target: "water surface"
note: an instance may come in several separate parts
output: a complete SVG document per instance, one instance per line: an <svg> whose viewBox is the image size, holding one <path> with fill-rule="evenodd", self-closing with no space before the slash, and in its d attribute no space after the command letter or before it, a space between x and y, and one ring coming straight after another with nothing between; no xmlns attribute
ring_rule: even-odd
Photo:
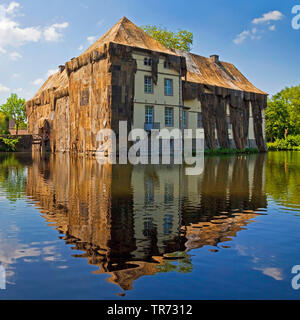
<svg viewBox="0 0 300 320"><path fill-rule="evenodd" d="M0 299L300 299L300 291L293 290L291 268L300 263L300 152L274 152L269 154L234 157L206 157L204 172L198 176L186 176L184 166L174 165L99 165L96 161L61 155L44 157L21 154L0 154L0 263L6 270L7 281L6 290L0 290Z"/></svg>

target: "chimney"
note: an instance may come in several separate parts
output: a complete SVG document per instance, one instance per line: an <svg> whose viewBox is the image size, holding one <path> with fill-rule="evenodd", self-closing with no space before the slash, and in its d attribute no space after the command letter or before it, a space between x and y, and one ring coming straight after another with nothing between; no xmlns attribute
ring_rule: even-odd
<svg viewBox="0 0 300 320"><path fill-rule="evenodd" d="M217 64L219 63L219 56L217 55L211 55L210 57L211 61Z"/></svg>
<svg viewBox="0 0 300 320"><path fill-rule="evenodd" d="M62 73L65 69L65 65L61 65L57 68L59 68L59 72Z"/></svg>

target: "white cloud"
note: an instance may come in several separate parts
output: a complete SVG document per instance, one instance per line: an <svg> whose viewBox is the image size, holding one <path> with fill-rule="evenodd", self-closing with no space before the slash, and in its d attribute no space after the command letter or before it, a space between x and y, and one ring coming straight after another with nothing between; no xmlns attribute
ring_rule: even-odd
<svg viewBox="0 0 300 320"><path fill-rule="evenodd" d="M264 14L260 18L256 18L252 20L252 24L254 24L258 26L256 27L251 28L253 29L245 30L237 35L233 42L238 45L242 43L247 39L254 40L258 40L262 38L262 34L266 31L275 31L276 29L275 23L271 25L270 26L272 20L274 22L283 19L284 15L279 11L275 10ZM268 25L270 25L268 29L267 28Z"/></svg>
<svg viewBox="0 0 300 320"><path fill-rule="evenodd" d="M84 49L83 45L80 45L78 48L79 51L82 51Z"/></svg>
<svg viewBox="0 0 300 320"><path fill-rule="evenodd" d="M41 86L44 82L44 80L45 79L39 78L35 80L31 83L37 86Z"/></svg>
<svg viewBox="0 0 300 320"><path fill-rule="evenodd" d="M19 3L15 2L11 2L8 6L0 5L0 43L1 53L8 46L18 47L28 42L36 42L40 40L41 36L41 32L39 27L33 27L21 28L18 22L13 20L14 16L15 10L20 7Z"/></svg>
<svg viewBox="0 0 300 320"><path fill-rule="evenodd" d="M262 271L263 274L268 276L274 279L274 280L281 281L284 279L282 270L278 268L254 268L254 270L257 270Z"/></svg>
<svg viewBox="0 0 300 320"><path fill-rule="evenodd" d="M16 2L11 2L8 6L6 10L8 13L13 13L15 9L20 7L20 4Z"/></svg>
<svg viewBox="0 0 300 320"><path fill-rule="evenodd" d="M40 26L36 26L22 27L16 19L16 14L20 7L20 3L12 1L8 5L0 4L0 53L7 53L7 47L19 47L26 44L31 42L35 43L44 40L50 42L54 42L58 41L62 39L62 30L67 28L69 25L67 22L57 23L47 27Z"/></svg>
<svg viewBox="0 0 300 320"><path fill-rule="evenodd" d="M92 44L96 41L97 37L95 36L89 36L87 39L87 41L90 43L88 44Z"/></svg>
<svg viewBox="0 0 300 320"><path fill-rule="evenodd" d="M9 88L1 84L0 85L0 92L8 92L11 90Z"/></svg>
<svg viewBox="0 0 300 320"><path fill-rule="evenodd" d="M16 78L20 77L20 74L18 73L13 73L12 76L12 78Z"/></svg>
<svg viewBox="0 0 300 320"><path fill-rule="evenodd" d="M272 21L277 21L283 19L284 15L279 11L275 10L276 11L271 11L267 13L263 14L263 16L259 18L255 18L252 22L254 24L259 24Z"/></svg>
<svg viewBox="0 0 300 320"><path fill-rule="evenodd" d="M48 69L47 76L48 77L58 72L58 69L50 69L49 71Z"/></svg>
<svg viewBox="0 0 300 320"><path fill-rule="evenodd" d="M236 44L240 44L244 42L250 34L250 31L246 30L237 35L235 39L232 41Z"/></svg>
<svg viewBox="0 0 300 320"><path fill-rule="evenodd" d="M46 41L51 42L56 42L61 40L63 36L61 33L61 30L66 29L69 25L68 21L63 23L59 24L54 24L48 27L44 30L44 37Z"/></svg>
<svg viewBox="0 0 300 320"><path fill-rule="evenodd" d="M22 58L22 55L20 53L16 52L11 52L13 53L9 53L11 54L9 55L11 60L16 61Z"/></svg>

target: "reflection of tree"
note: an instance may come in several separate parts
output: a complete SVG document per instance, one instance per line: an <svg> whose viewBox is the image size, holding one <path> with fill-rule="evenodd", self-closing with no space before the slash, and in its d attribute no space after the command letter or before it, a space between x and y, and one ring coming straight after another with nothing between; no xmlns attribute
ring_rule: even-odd
<svg viewBox="0 0 300 320"><path fill-rule="evenodd" d="M300 201L300 183L299 185L300 177L300 152L269 152L267 160L268 164L266 167L266 192L275 200L284 202L285 205L299 205Z"/></svg>
<svg viewBox="0 0 300 320"><path fill-rule="evenodd" d="M192 272L193 268L191 257L188 253L184 251L185 252L177 252L170 254L166 255L162 261L162 264L158 265L156 268L158 273L176 272L181 273L188 273Z"/></svg>
<svg viewBox="0 0 300 320"><path fill-rule="evenodd" d="M17 159L13 153L9 155L1 156L0 159L0 184L1 188L5 191L7 199L11 201L15 201L20 198L21 198L24 193L25 189L27 176L26 169Z"/></svg>

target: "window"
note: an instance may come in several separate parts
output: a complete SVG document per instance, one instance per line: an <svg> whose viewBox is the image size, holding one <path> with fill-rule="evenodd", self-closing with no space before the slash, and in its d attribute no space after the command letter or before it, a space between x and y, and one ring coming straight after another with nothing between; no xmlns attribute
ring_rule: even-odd
<svg viewBox="0 0 300 320"><path fill-rule="evenodd" d="M154 185L153 180L149 179L148 179L144 181L145 199L145 206L150 205L154 203Z"/></svg>
<svg viewBox="0 0 300 320"><path fill-rule="evenodd" d="M227 118L228 129L232 129L232 127L230 115L228 115Z"/></svg>
<svg viewBox="0 0 300 320"><path fill-rule="evenodd" d="M144 61L144 65L147 66L151 66L152 64L152 59L150 58L145 58Z"/></svg>
<svg viewBox="0 0 300 320"><path fill-rule="evenodd" d="M85 106L89 104L89 90L83 90L81 93L80 106Z"/></svg>
<svg viewBox="0 0 300 320"><path fill-rule="evenodd" d="M152 106L146 106L145 113L145 123L148 124L153 124L154 122L154 107Z"/></svg>
<svg viewBox="0 0 300 320"><path fill-rule="evenodd" d="M203 128L203 122L202 113L200 112L198 112L197 117L197 127L199 128Z"/></svg>
<svg viewBox="0 0 300 320"><path fill-rule="evenodd" d="M166 107L165 110L165 126L172 127L174 126L174 109L169 107Z"/></svg>
<svg viewBox="0 0 300 320"><path fill-rule="evenodd" d="M144 220L144 226L143 235L146 237L151 237L151 236L154 232L155 231L155 227L153 222L153 218L151 217L145 217Z"/></svg>
<svg viewBox="0 0 300 320"><path fill-rule="evenodd" d="M173 80L171 79L165 79L165 84L164 82L165 90L165 95L168 96L173 96Z"/></svg>
<svg viewBox="0 0 300 320"><path fill-rule="evenodd" d="M153 93L153 90L152 77L148 76L145 76L144 81L144 87L145 93Z"/></svg>
<svg viewBox="0 0 300 320"><path fill-rule="evenodd" d="M113 71L121 71L121 66L119 65L113 65Z"/></svg>
<svg viewBox="0 0 300 320"><path fill-rule="evenodd" d="M171 234L173 226L173 215L169 214L166 214L164 217L164 234L167 235Z"/></svg>
<svg viewBox="0 0 300 320"><path fill-rule="evenodd" d="M165 205L169 205L169 204L173 203L174 199L174 184L170 183L166 183L165 186L164 201Z"/></svg>
<svg viewBox="0 0 300 320"><path fill-rule="evenodd" d="M167 69L171 69L171 64L169 62L165 61L164 62L164 68Z"/></svg>
<svg viewBox="0 0 300 320"><path fill-rule="evenodd" d="M188 111L184 110L182 114L182 125L183 129L186 129L188 125Z"/></svg>

